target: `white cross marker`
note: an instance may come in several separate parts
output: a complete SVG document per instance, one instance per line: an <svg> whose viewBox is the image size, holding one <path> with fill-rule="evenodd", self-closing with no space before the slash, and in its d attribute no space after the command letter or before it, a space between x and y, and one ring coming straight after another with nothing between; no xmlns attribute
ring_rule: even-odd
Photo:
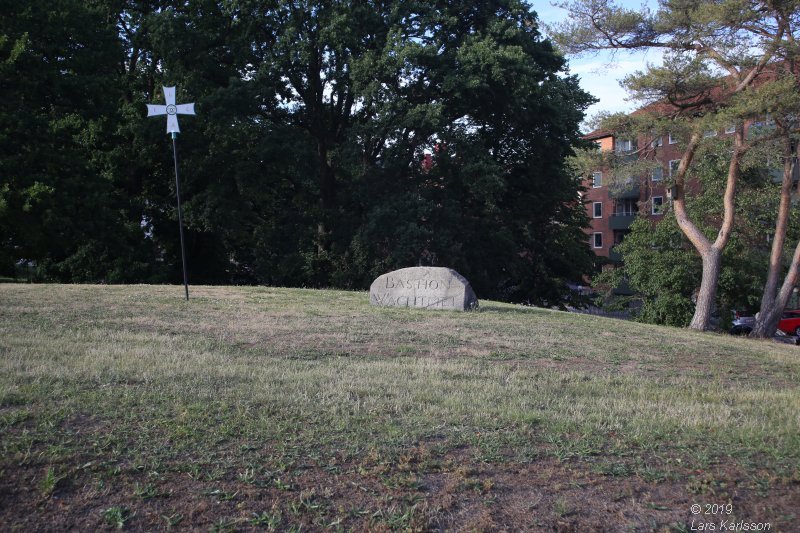
<svg viewBox="0 0 800 533"><path fill-rule="evenodd" d="M148 109L148 117L167 114L167 133L180 133L177 114L191 115L195 115L194 103L175 105L175 87L163 87L164 94L166 105L160 105L146 104Z"/></svg>

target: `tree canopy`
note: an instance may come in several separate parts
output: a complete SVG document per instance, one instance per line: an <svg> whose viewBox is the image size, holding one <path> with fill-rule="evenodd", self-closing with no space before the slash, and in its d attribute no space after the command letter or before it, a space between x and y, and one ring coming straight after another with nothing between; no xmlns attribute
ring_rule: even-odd
<svg viewBox="0 0 800 533"><path fill-rule="evenodd" d="M536 14L520 0L429 2L212 1L122 0L64 1L51 5L3 1L0 13L0 67L5 81L2 88L0 201L1 263L5 275L27 263L38 280L113 282L176 282L180 277L171 151L161 122L144 120L145 103L159 103L162 85L177 85L179 101L195 101L198 115L182 121L179 142L190 283L251 283L362 288L386 269L422 264L451 266L469 278L481 297L554 304L566 297L566 284L589 272L592 258L582 229L588 221L576 194L577 182L563 161L580 142L579 124L592 99L567 72L565 59L539 32Z"/></svg>

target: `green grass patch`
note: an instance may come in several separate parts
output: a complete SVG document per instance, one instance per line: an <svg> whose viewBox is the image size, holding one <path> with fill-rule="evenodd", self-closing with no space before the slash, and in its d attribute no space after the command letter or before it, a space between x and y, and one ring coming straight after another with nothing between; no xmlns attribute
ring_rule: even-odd
<svg viewBox="0 0 800 533"><path fill-rule="evenodd" d="M460 313L370 307L366 293L265 288L195 287L187 304L176 287L116 286L1 285L0 290L0 419L2 484L29 483L36 502L61 494L91 502L98 527L166 527L204 524L208 527L405 528L446 526L447 492L480 509L502 507L502 486L528 465L547 464L561 475L577 471L606 483L674 484L685 498L723 493L732 475L758 499L796 490L800 474L800 350L793 346L488 302L478 312ZM543 505L545 524L581 520L580 502L568 486ZM11 489L11 514L26 507L22 489ZM43 521L41 509L29 515Z"/></svg>

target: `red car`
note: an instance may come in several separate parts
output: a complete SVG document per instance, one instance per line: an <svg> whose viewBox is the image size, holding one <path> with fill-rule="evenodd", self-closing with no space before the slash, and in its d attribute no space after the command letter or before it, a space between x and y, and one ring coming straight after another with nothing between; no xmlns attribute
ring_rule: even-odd
<svg viewBox="0 0 800 533"><path fill-rule="evenodd" d="M778 324L778 329L789 335L794 335L800 337L800 310L785 310L779 323Z"/></svg>

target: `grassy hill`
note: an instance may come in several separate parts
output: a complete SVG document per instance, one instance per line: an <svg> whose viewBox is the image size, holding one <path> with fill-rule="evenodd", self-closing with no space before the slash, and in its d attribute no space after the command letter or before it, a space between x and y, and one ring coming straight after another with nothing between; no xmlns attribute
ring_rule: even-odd
<svg viewBox="0 0 800 533"><path fill-rule="evenodd" d="M124 528L134 530L176 528L215 530L393 530L691 530L701 523L771 523L771 531L791 531L800 525L800 347L487 302L474 314L371 307L366 293L242 287L194 287L186 304L181 288L165 286L77 286L0 284L0 523L8 530Z"/></svg>

